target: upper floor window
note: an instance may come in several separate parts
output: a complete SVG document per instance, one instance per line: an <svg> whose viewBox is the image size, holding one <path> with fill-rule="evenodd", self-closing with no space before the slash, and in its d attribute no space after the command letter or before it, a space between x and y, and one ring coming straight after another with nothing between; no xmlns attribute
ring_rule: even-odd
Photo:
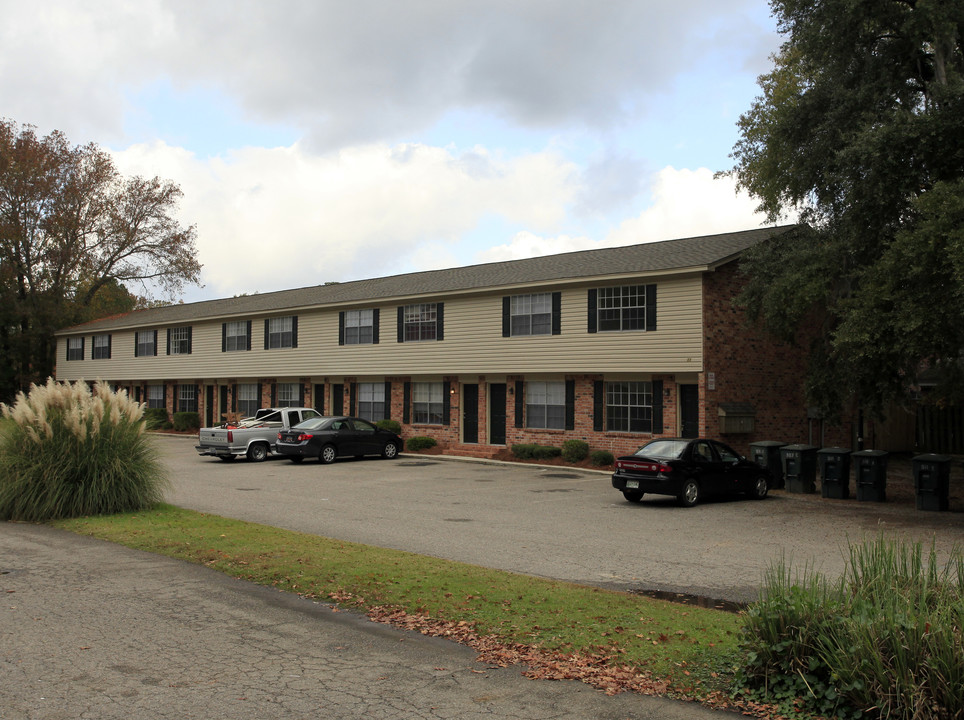
<svg viewBox="0 0 964 720"><path fill-rule="evenodd" d="M529 381L526 385L526 427L533 428L566 429L566 386L564 381L552 382Z"/></svg>
<svg viewBox="0 0 964 720"><path fill-rule="evenodd" d="M589 291L589 332L629 331L638 330L651 331L656 329L656 284L638 285L593 289Z"/></svg>
<svg viewBox="0 0 964 720"><path fill-rule="evenodd" d="M167 332L168 340L167 354L172 355L184 355L191 354L192 350L192 327L187 327L169 328Z"/></svg>
<svg viewBox="0 0 964 720"><path fill-rule="evenodd" d="M297 347L297 316L288 316L284 317L265 319L265 349L286 348L293 348Z"/></svg>
<svg viewBox="0 0 964 720"><path fill-rule="evenodd" d="M93 335L92 344L92 359L111 359L111 334Z"/></svg>
<svg viewBox="0 0 964 720"><path fill-rule="evenodd" d="M443 339L443 303L419 303L399 307L398 313L398 342L434 341Z"/></svg>
<svg viewBox="0 0 964 720"><path fill-rule="evenodd" d="M339 313L339 344L345 345L364 344L376 344L378 340L378 317L379 313L377 309L343 311Z"/></svg>
<svg viewBox="0 0 964 720"><path fill-rule="evenodd" d="M66 359L69 361L80 360L84 359L84 337L71 337L67 339L67 352Z"/></svg>
<svg viewBox="0 0 964 720"><path fill-rule="evenodd" d="M247 351L251 349L251 321L235 321L233 322L227 322L222 324L222 352L239 351Z"/></svg>
<svg viewBox="0 0 964 720"><path fill-rule="evenodd" d="M148 330L146 331L136 331L135 353L135 357L152 356L157 356L157 330Z"/></svg>
<svg viewBox="0 0 964 720"><path fill-rule="evenodd" d="M559 334L561 327L560 316L561 292L509 296L503 297L503 326L502 333L505 337Z"/></svg>

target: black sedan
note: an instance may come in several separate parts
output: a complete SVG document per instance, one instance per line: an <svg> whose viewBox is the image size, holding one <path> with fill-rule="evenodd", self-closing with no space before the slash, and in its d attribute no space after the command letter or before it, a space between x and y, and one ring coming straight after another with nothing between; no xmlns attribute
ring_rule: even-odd
<svg viewBox="0 0 964 720"><path fill-rule="evenodd" d="M746 494L755 499L762 499L767 496L771 483L769 470L743 457L721 442L710 439L667 438L651 440L634 454L617 458L612 479L612 486L620 491L629 502L640 502L645 493L675 496L680 505L687 507L695 506L704 495Z"/></svg>
<svg viewBox="0 0 964 720"><path fill-rule="evenodd" d="M299 463L306 457L316 457L323 463L330 463L340 456L362 457L366 455L378 455L390 459L396 458L403 447L403 441L396 433L376 427L368 421L360 418L341 416L314 417L278 434L276 452L289 458L292 462Z"/></svg>

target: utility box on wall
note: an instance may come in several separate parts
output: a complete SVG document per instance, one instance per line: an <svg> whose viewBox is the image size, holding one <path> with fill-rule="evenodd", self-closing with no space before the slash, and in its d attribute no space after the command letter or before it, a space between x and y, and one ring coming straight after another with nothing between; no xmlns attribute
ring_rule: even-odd
<svg viewBox="0 0 964 720"><path fill-rule="evenodd" d="M755 409L751 403L731 402L733 403L719 403L718 414L720 418L720 433L725 434L747 434L755 432Z"/></svg>

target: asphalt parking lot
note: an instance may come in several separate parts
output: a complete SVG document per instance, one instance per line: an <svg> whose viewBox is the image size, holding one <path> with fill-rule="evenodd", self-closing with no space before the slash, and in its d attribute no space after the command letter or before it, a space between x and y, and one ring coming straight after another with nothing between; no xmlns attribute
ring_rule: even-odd
<svg viewBox="0 0 964 720"><path fill-rule="evenodd" d="M784 557L796 567L808 566L834 576L845 568L848 542L884 535L933 542L942 557L964 541L964 514L919 511L890 503L870 503L773 492L764 502L745 499L707 501L692 509L677 508L672 499L648 495L640 505L628 503L611 487L609 474L556 467L485 463L408 454L395 461L346 459L327 466L309 461L298 466L278 457L262 463L225 462L196 455L191 437L159 436L158 441L175 483L168 501L192 509L335 538L403 550L527 574L630 591L657 591L739 602L755 600L766 568Z"/></svg>

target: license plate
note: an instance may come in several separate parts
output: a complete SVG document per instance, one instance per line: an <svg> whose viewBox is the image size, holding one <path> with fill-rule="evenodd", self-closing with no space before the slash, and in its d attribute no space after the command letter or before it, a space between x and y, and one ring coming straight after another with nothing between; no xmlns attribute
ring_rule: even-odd
<svg viewBox="0 0 964 720"><path fill-rule="evenodd" d="M628 480L626 483L626 489L638 489L639 487L639 481L637 480Z"/></svg>

